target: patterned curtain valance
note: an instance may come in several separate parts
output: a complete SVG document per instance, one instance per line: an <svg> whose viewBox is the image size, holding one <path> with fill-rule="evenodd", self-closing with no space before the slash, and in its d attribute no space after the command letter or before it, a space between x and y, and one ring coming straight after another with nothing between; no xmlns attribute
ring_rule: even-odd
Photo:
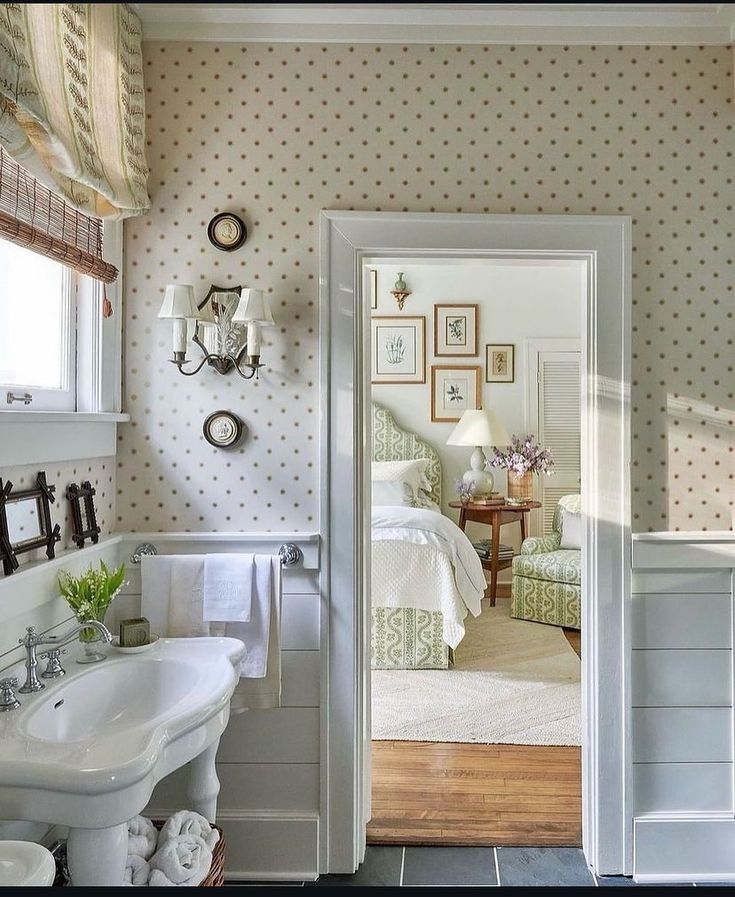
<svg viewBox="0 0 735 897"><path fill-rule="evenodd" d="M66 201L88 215L105 218L124 218L144 213L151 206L147 191L148 170L144 150L144 125L145 121L140 19L129 4L6 4L0 5L0 145L15 159L36 174L44 168Z"/></svg>

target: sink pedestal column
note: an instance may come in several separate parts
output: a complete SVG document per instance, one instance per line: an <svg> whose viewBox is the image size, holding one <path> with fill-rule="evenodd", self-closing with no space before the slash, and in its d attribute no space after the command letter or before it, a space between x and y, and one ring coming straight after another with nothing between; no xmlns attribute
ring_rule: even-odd
<svg viewBox="0 0 735 897"><path fill-rule="evenodd" d="M204 751L189 763L189 778L187 793L191 808L202 815L211 823L215 823L217 808L217 799L220 788L220 784L216 772L215 760L219 742L219 738Z"/></svg>
<svg viewBox="0 0 735 897"><path fill-rule="evenodd" d="M123 882L128 843L128 825L124 823L109 828L97 829L70 828L67 845L67 859L72 886L121 886Z"/></svg>

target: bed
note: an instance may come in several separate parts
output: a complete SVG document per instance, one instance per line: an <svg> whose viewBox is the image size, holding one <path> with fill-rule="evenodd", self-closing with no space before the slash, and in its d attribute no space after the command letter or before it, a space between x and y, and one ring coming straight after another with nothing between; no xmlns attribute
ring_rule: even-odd
<svg viewBox="0 0 735 897"><path fill-rule="evenodd" d="M389 466L385 462L425 461L420 502L372 505L371 625L371 664L374 669L446 669L450 661L450 651L457 647L464 635L464 620L468 614L479 615L485 587L484 573L479 558L464 533L448 518L441 514L441 465L438 455L430 444L399 426L390 411L377 403L372 404L372 461L384 463L373 466L373 477L377 468Z"/></svg>

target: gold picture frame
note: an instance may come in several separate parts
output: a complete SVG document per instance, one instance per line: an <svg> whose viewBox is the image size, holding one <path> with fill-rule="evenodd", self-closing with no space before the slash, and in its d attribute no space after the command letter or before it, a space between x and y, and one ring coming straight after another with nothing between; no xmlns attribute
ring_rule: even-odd
<svg viewBox="0 0 735 897"><path fill-rule="evenodd" d="M431 365L431 422L458 422L465 410L482 408L482 366L448 365Z"/></svg>
<svg viewBox="0 0 735 897"><path fill-rule="evenodd" d="M515 383L515 344L487 344L485 352L485 367L486 371L485 378L485 383Z"/></svg>
<svg viewBox="0 0 735 897"><path fill-rule="evenodd" d="M371 383L376 384L405 384L426 382L426 318L422 316L382 315L371 317Z"/></svg>
<svg viewBox="0 0 735 897"><path fill-rule="evenodd" d="M479 304L458 303L456 304L434 304L434 356L439 357L476 357L479 352Z"/></svg>

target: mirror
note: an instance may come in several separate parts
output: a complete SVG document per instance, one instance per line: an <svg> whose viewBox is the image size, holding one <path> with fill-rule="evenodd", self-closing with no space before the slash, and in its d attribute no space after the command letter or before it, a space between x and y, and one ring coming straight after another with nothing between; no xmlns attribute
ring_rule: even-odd
<svg viewBox="0 0 735 897"><path fill-rule="evenodd" d="M52 524L51 509L54 499L55 486L47 484L45 474L42 470L37 474L35 487L12 494L13 482L0 480L0 557L5 575L11 575L19 566L17 555L39 548L45 548L47 557L51 560L55 555L55 543L61 540L60 526Z"/></svg>
<svg viewBox="0 0 735 897"><path fill-rule="evenodd" d="M35 540L42 535L42 527L37 498L33 497L12 499L8 502L6 511L7 515L8 534L10 542L15 548L29 540Z"/></svg>
<svg viewBox="0 0 735 897"><path fill-rule="evenodd" d="M200 319L194 323L194 331L192 338L208 353L224 356L229 354L237 359L246 346L247 329L244 325L231 323L241 295L241 286L228 288L211 285L209 292L198 308L200 313Z"/></svg>
<svg viewBox="0 0 735 897"><path fill-rule="evenodd" d="M90 538L93 543L97 543L101 530L97 524L94 498L96 491L92 486L90 481L82 481L81 486L74 483L70 484L67 488L66 496L71 505L72 525L72 539L79 548L83 547L86 539Z"/></svg>

